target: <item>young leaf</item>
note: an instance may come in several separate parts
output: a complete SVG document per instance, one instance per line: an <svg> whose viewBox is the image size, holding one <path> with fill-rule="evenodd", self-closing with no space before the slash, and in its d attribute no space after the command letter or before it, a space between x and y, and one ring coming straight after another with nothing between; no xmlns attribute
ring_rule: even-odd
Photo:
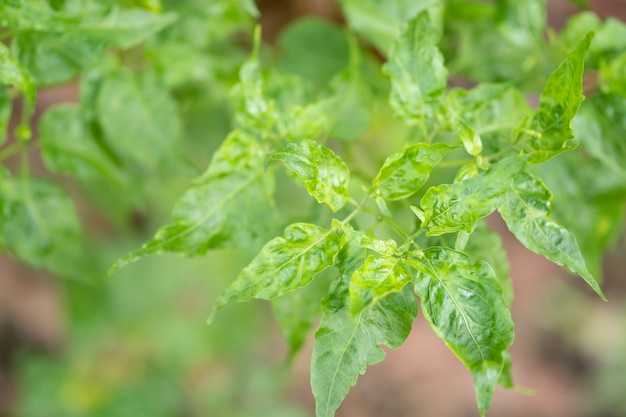
<svg viewBox="0 0 626 417"><path fill-rule="evenodd" d="M566 58L559 67L549 78L540 97L539 108L531 118L525 120L515 134L515 143L517 148L526 158L530 163L538 163L546 161L559 154L576 146L570 141L573 137L571 123L583 100L582 80L585 57L594 33L590 32Z"/></svg>
<svg viewBox="0 0 626 417"><path fill-rule="evenodd" d="M120 259L111 269L110 274L120 267L145 255L172 252L195 256L204 255L209 249L238 247L257 244L267 233L273 223L273 181L263 171L263 151L255 139L240 131L234 131L224 142L214 156L206 174L199 178L196 185L183 194L174 208L172 216L173 224L161 228L152 240L144 244L142 248Z"/></svg>
<svg viewBox="0 0 626 417"><path fill-rule="evenodd" d="M122 186L126 181L119 169L114 163L102 150L86 130L78 107L71 105L60 105L47 111L40 120L39 130L42 149L42 156L47 167L53 172L69 174L80 180L87 180L97 177L105 178L115 186Z"/></svg>
<svg viewBox="0 0 626 417"><path fill-rule="evenodd" d="M267 243L251 263L241 272L237 278L216 300L211 316L228 304L247 301L253 298L270 300L307 285L312 281L316 274L334 264L335 258L341 249L342 245L342 237L333 229L324 229L316 225L303 223L297 223L289 226L285 229L284 236L276 238Z"/></svg>
<svg viewBox="0 0 626 417"><path fill-rule="evenodd" d="M492 401L494 388L505 369L504 353L511 344L514 336L513 323L499 284L491 267L484 261L473 262L466 254L442 247L433 247L414 257L412 263L418 270L415 282L415 290L421 299L422 311L436 333L471 371L474 377L478 406L483 416Z"/></svg>
<svg viewBox="0 0 626 417"><path fill-rule="evenodd" d="M447 71L444 65L444 58L436 45L440 37L439 31L431 22L428 12L423 11L408 23L404 28L401 36L391 49L388 62L384 65L384 71L391 77L392 87L390 101L395 113L407 123L413 123L431 113L430 107L438 105L439 99L445 90L447 83Z"/></svg>
<svg viewBox="0 0 626 417"><path fill-rule="evenodd" d="M350 312L355 315L360 313L366 308L377 303L382 298L392 293L400 292L412 279L411 273L407 267L402 264L401 259L390 256L369 256L363 265L356 270L351 277L350 286L350 300L349 302Z"/></svg>
<svg viewBox="0 0 626 417"><path fill-rule="evenodd" d="M387 200L399 200L409 197L419 190L427 181L433 169L454 147L441 143L431 144L417 144L406 146L403 150L388 157L372 182L373 186L371 192L371 196L380 196Z"/></svg>
<svg viewBox="0 0 626 417"><path fill-rule="evenodd" d="M423 212L423 226L427 231L427 236L433 236L463 230L467 232L471 232L476 222L495 210L500 197L508 188L514 175L522 169L524 163L519 157L510 157L492 165L489 170L479 175L467 178L462 181L451 184L445 184L429 188L420 203Z"/></svg>
<svg viewBox="0 0 626 417"><path fill-rule="evenodd" d="M342 254L346 256L339 261L340 277L322 304L324 316L316 333L311 366L311 384L316 403L316 417L332 417L352 386L356 383L358 376L365 373L367 366L383 361L385 354L380 345L385 345L393 349L398 348L404 341L410 332L412 324L417 314L417 304L413 293L408 286L403 291L391 294L383 298L371 308L364 310L356 315L351 314L348 307L348 289L350 278L363 260L362 252L345 250Z"/></svg>
<svg viewBox="0 0 626 417"><path fill-rule="evenodd" d="M297 143L290 143L283 147L277 149L269 154L266 161L266 166L276 160L283 162L287 168L295 173L304 184L310 194L320 203L325 203L334 211L341 209L349 200L348 191L350 172L346 164L329 149L312 140L304 140Z"/></svg>
<svg viewBox="0 0 626 417"><path fill-rule="evenodd" d="M498 205L498 210L507 224L508 228L524 246L536 253L544 256L551 261L568 269L572 272L580 276L604 299L604 295L597 282L588 270L575 238L569 231L548 217L551 209L551 193L538 178L525 172L520 172L516 176L509 192L503 196Z"/></svg>

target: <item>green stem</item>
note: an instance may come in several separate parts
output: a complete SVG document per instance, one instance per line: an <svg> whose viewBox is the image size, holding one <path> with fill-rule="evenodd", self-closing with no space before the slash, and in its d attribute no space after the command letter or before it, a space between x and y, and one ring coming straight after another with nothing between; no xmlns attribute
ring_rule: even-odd
<svg viewBox="0 0 626 417"><path fill-rule="evenodd" d="M19 152L22 148L22 144L18 142L14 143L12 143L12 144L5 147L4 149L0 150L0 161L1 161L13 156Z"/></svg>

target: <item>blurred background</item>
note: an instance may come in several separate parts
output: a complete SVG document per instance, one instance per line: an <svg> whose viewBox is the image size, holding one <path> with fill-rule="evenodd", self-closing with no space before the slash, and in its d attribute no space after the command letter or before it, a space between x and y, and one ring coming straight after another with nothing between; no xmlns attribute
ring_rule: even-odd
<svg viewBox="0 0 626 417"><path fill-rule="evenodd" d="M174 256L149 257L97 282L59 279L0 257L0 417L138 416L285 417L313 416L314 403L309 386L309 364L312 346L312 337L291 365L284 364L287 350L267 304L254 302L229 308L211 327L205 324L213 300L254 254L236 251L214 251L200 259L184 259ZM492 217L489 224L501 233L509 257L515 296L512 308L517 338L511 349L514 380L525 392L497 389L489 416L582 417L626 417L626 251L624 233L604 262L604 289L609 302L605 304L579 280L567 275L563 270L526 250L511 236L498 218ZM389 351L385 361L368 369L337 412L337 417L385 417L389 416L478 417L471 375L429 328L425 320L419 315L410 338L399 350ZM340 9L327 0L263 0L258 3L265 41L272 43L293 20L315 14L341 23ZM135 235L107 236L107 222L87 206L79 208L92 234L103 238L97 248L96 267L104 271L120 256L143 243ZM171 207L185 184L154 185L150 220L138 215L133 226L147 235L167 221ZM38 102L38 113L55 103L76 101L77 86L70 84L41 92ZM600 16L626 19L626 2L618 0L590 1L590 8ZM558 29L577 8L565 0L549 0L550 24ZM229 131L219 107L207 102L203 116L214 122L214 144Z"/></svg>

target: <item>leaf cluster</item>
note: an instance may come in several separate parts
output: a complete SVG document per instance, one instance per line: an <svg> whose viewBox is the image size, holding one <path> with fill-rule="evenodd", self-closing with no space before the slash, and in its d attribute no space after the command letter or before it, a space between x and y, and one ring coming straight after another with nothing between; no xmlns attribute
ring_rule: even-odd
<svg viewBox="0 0 626 417"><path fill-rule="evenodd" d="M298 21L284 31L274 49L262 44L260 26L252 34L252 52L246 57L236 31L250 33L256 10L251 1L171 2L60 1L55 3L0 1L0 36L9 41L0 52L0 127L7 127L14 97L23 96L22 120L16 131L17 140L0 149L3 160L23 153L36 144L49 171L70 176L98 202L131 193L134 198L116 202L108 215L125 217L142 201L148 179L191 173L197 177L176 201L170 221L140 248L120 259L111 271L148 254L176 253L199 257L211 250L245 247L261 250L216 300L210 320L219 321L218 313L230 304L255 299L269 300L294 355L317 322L311 381L318 417L332 417L360 373L385 358L381 344L395 349L404 342L419 311L474 377L478 408L483 416L490 406L496 384L512 387L510 347L515 333L509 309L513 296L506 256L498 235L489 229L485 218L497 211L513 235L530 250L578 275L600 296L601 258L621 231L626 193L626 90L624 25L612 19L602 21L587 11L573 17L560 34L547 27L544 1L500 0L489 2L450 0L339 1L348 24L345 29L315 18ZM69 196L58 184L30 177L27 158L21 158L21 176L6 168L0 172L0 248L20 259L63 275L73 274L64 267L81 258L80 225ZM80 73L80 103L56 106L41 117L38 140L30 138L30 120L38 88L72 79ZM206 117L217 127L215 138L203 137ZM594 86L582 82L590 72L598 75Z"/></svg>

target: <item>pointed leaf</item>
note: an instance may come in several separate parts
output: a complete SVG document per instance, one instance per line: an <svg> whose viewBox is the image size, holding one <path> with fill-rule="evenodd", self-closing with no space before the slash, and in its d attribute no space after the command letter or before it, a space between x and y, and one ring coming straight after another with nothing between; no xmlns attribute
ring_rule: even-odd
<svg viewBox="0 0 626 417"><path fill-rule="evenodd" d="M445 184L430 188L423 197L420 203L423 213L423 225L426 229L428 237L462 230L470 233L477 221L493 212L496 208L498 200L510 185L512 178L523 166L523 161L516 157L511 157L492 165L488 171L452 184Z"/></svg>
<svg viewBox="0 0 626 417"><path fill-rule="evenodd" d="M401 152L393 154L387 158L377 175L372 182L373 186L371 195L378 195L387 200L398 200L406 198L412 195L420 189L427 181L433 169L454 147L441 143L437 143L432 145L426 144L416 144L405 147Z"/></svg>
<svg viewBox="0 0 626 417"><path fill-rule="evenodd" d="M349 200L348 188L349 184L350 172L346 164L329 149L312 140L306 140L296 143L291 143L275 150L268 156L266 165L276 160L283 162L287 168L294 172L304 184L310 194L320 203L325 203L334 211L341 209Z"/></svg>
<svg viewBox="0 0 626 417"><path fill-rule="evenodd" d="M120 267L145 255L171 252L194 256L204 255L209 249L238 247L256 245L265 237L273 222L273 181L264 173L262 165L264 152L255 139L239 131L234 131L225 141L214 156L207 172L198 180L196 185L183 194L174 208L172 216L173 223L159 230L151 241L144 244L142 248L119 260L111 269L110 274Z"/></svg>
<svg viewBox="0 0 626 417"><path fill-rule="evenodd" d="M393 349L398 348L404 341L410 332L412 324L417 314L417 304L414 295L409 286L400 292L388 295L371 308L356 315L351 314L347 305L349 278L362 261L362 255L355 251L351 252L345 251L346 257L340 260L341 277L323 304L324 316L316 335L311 366L311 384L316 403L316 417L332 417L352 386L356 383L358 376L365 373L367 366L383 361L385 354L380 345L385 345Z"/></svg>
<svg viewBox="0 0 626 417"><path fill-rule="evenodd" d="M568 269L572 272L581 276L604 300L604 296L597 282L588 270L575 238L569 231L548 217L551 210L551 193L537 177L521 171L515 178L510 190L499 202L498 209L509 229L525 247L536 253L544 256L551 261Z"/></svg>
<svg viewBox="0 0 626 417"><path fill-rule="evenodd" d="M399 39L391 49L388 62L384 65L384 71L391 77L392 87L390 101L395 113L407 123L414 123L425 116L430 115L431 111L429 107L437 104L447 85L447 71L444 65L444 57L436 45L440 38L439 30L431 22L428 12L421 12L405 26Z"/></svg>
<svg viewBox="0 0 626 417"><path fill-rule="evenodd" d="M483 416L491 402L494 389L505 366L504 353L513 341L513 323L499 284L491 267L484 261L473 262L466 254L442 247L433 247L414 257L418 271L415 283L415 290L421 299L422 311L437 334L470 370L474 376L477 400L480 410Z"/></svg>
<svg viewBox="0 0 626 417"><path fill-rule="evenodd" d="M253 298L269 300L308 285L319 272L334 264L335 258L342 246L341 236L333 229L324 229L316 225L303 223L297 223L289 226L285 229L284 236L276 238L267 243L251 263L242 271L234 282L217 298L213 310L212 315L228 304L247 301Z"/></svg>
<svg viewBox="0 0 626 417"><path fill-rule="evenodd" d="M350 310L352 314L358 314L368 307L375 304L384 297L392 293L400 292L408 283L412 281L412 275L408 268L404 266L399 258L388 256L369 256L363 265L356 270L351 277L350 288Z"/></svg>
<svg viewBox="0 0 626 417"><path fill-rule="evenodd" d="M575 146L572 142L573 135L571 123L583 100L582 80L585 57L594 33L590 32L566 58L559 67L549 78L540 97L539 108L531 119L527 119L520 127L516 133L515 140L516 146L529 162L534 163L543 162Z"/></svg>

